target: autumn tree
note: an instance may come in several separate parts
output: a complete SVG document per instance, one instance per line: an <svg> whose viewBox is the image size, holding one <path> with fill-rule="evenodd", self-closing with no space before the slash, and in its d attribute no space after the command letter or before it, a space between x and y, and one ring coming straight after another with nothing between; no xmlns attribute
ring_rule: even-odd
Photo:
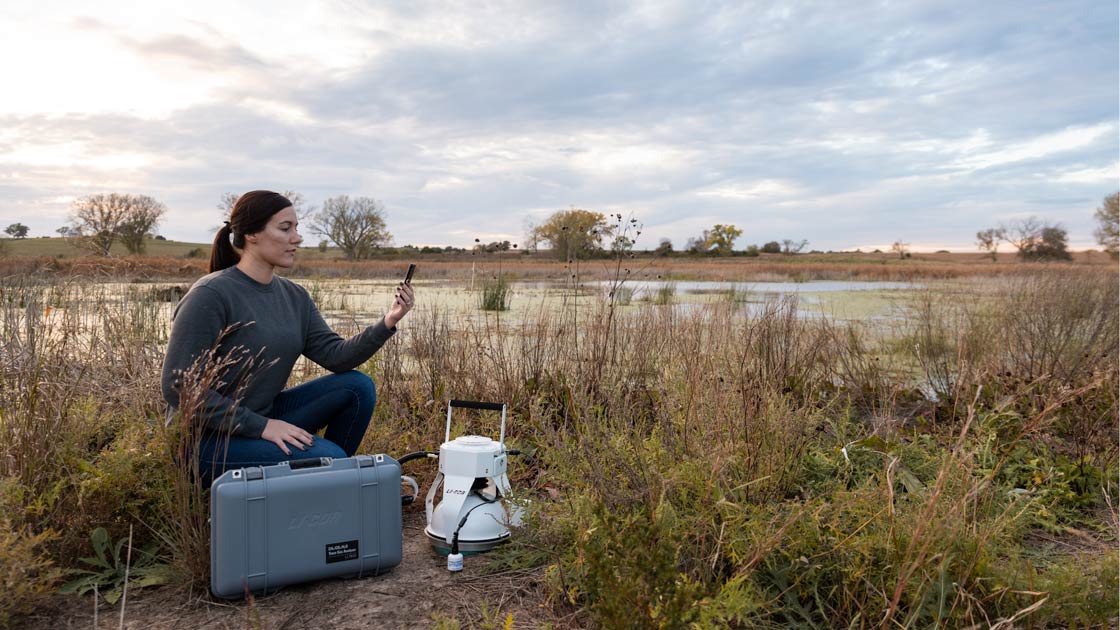
<svg viewBox="0 0 1120 630"><path fill-rule="evenodd" d="M522 222L522 231L523 235L521 243L522 248L527 251L534 252L538 251L539 243L539 237L536 231L536 227L533 222L532 217L524 216Z"/></svg>
<svg viewBox="0 0 1120 630"><path fill-rule="evenodd" d="M1043 226L1042 220L1032 216L1001 224L998 229L1002 239L1006 241L1015 247L1019 256L1024 258L1028 257L1026 253L1032 249L1037 241Z"/></svg>
<svg viewBox="0 0 1120 630"><path fill-rule="evenodd" d="M499 241L495 241L485 244L481 243L481 239L475 239L476 243L473 248L476 251L490 253L506 251L510 251L517 248L517 245L508 240Z"/></svg>
<svg viewBox="0 0 1120 630"><path fill-rule="evenodd" d="M729 255L732 253L734 241L743 234L742 230L731 224L715 224L712 229L704 231L704 250L720 255Z"/></svg>
<svg viewBox="0 0 1120 630"><path fill-rule="evenodd" d="M137 246L142 251L142 239L159 221L166 209L164 205L151 197L144 195L111 193L92 195L75 200L71 212L72 230L77 244L99 255L109 256L113 244L119 237L133 253L138 253Z"/></svg>
<svg viewBox="0 0 1120 630"><path fill-rule="evenodd" d="M375 250L391 242L391 235L387 229L385 221L385 211L381 202L369 197L359 197L351 198L345 195L341 195L324 200L322 210L314 216L311 231L328 239L342 249L348 259L357 260L369 258Z"/></svg>
<svg viewBox="0 0 1120 630"><path fill-rule="evenodd" d="M575 258L586 258L602 250L603 239L613 236L613 228L608 224L607 219L602 213L573 208L554 212L543 224L533 227L533 240L537 242L547 242L555 256L562 259Z"/></svg>
<svg viewBox="0 0 1120 630"><path fill-rule="evenodd" d="M233 208L240 196L239 194L230 192L223 192L216 207L219 210L222 222L228 221L232 213Z"/></svg>
<svg viewBox="0 0 1120 630"><path fill-rule="evenodd" d="M631 251L635 245L635 240L626 235L617 235L611 243L611 252L617 254Z"/></svg>
<svg viewBox="0 0 1120 630"><path fill-rule="evenodd" d="M153 231L166 211L166 206L151 197L143 195L132 196L131 203L125 217L117 229L119 238L130 254L145 254L145 240Z"/></svg>
<svg viewBox="0 0 1120 630"><path fill-rule="evenodd" d="M1066 230L1059 225L1044 225L1039 232L1038 238L1033 244L1032 248L1020 254L1030 260L1071 260L1073 256L1069 253L1067 241L1068 235Z"/></svg>
<svg viewBox="0 0 1120 630"><path fill-rule="evenodd" d="M808 245L809 241L804 239L799 241L795 241L791 239L784 239L783 238L781 252L787 255L792 255L800 253Z"/></svg>
<svg viewBox="0 0 1120 630"><path fill-rule="evenodd" d="M766 243L762 246L760 250L762 253L773 254L781 253L781 244L776 241L771 241Z"/></svg>
<svg viewBox="0 0 1120 630"><path fill-rule="evenodd" d="M24 239L28 234L29 230L28 226L18 222L10 225L5 229L5 233L16 239Z"/></svg>
<svg viewBox="0 0 1120 630"><path fill-rule="evenodd" d="M998 248L1001 240L1003 240L1003 234L999 228L989 228L979 231L976 235L978 248L987 252L993 261L997 260Z"/></svg>
<svg viewBox="0 0 1120 630"><path fill-rule="evenodd" d="M1120 251L1120 192L1106 196L1102 206L1096 210L1094 217L1098 224L1094 234L1099 244L1115 259Z"/></svg>
<svg viewBox="0 0 1120 630"><path fill-rule="evenodd" d="M304 196L296 191L288 190L280 193L290 201L296 212L298 220L303 221L312 215L316 210L315 206L308 204ZM240 196L238 193L226 192L221 195L217 207L220 213L222 221L229 220L233 208Z"/></svg>
<svg viewBox="0 0 1120 630"><path fill-rule="evenodd" d="M1072 259L1067 246L1068 232L1059 224L1048 224L1033 216L1023 219L1019 219L1003 225L999 228L1002 238L1016 247L1018 257L1027 260L1067 260Z"/></svg>
<svg viewBox="0 0 1120 630"><path fill-rule="evenodd" d="M904 259L909 249L909 244L901 241L901 239L894 241L891 247L891 251L899 254L900 259Z"/></svg>

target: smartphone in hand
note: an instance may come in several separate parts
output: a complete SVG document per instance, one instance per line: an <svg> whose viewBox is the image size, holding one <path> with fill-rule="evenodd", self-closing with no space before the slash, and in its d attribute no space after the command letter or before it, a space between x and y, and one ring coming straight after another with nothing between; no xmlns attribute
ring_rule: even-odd
<svg viewBox="0 0 1120 630"><path fill-rule="evenodd" d="M410 263L408 269L404 278L404 284L411 284L411 280L413 276L414 272L416 268L416 263Z"/></svg>

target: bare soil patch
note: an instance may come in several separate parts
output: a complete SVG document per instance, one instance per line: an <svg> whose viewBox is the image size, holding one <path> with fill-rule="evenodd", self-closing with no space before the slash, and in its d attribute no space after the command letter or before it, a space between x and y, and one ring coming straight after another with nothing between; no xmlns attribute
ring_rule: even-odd
<svg viewBox="0 0 1120 630"><path fill-rule="evenodd" d="M512 614L517 628L532 628L546 623L556 627L578 627L578 621L556 617L544 604L540 569L485 575L480 571L487 561L484 556L467 556L463 573L453 575L446 570L446 557L434 552L423 533L424 521L423 506L412 506L404 515L404 543L402 563L386 574L367 578L328 580L286 588L274 594L256 598L252 603L215 600L210 594L170 588L148 589L128 593L124 628L203 628L226 629L257 628L276 630L312 627L322 629L353 630L375 628L429 628L441 617L458 620L463 628ZM93 595L80 597L56 595L34 614L15 623L30 630L56 630L60 628L94 628ZM120 621L120 606L100 605L97 628L117 628Z"/></svg>

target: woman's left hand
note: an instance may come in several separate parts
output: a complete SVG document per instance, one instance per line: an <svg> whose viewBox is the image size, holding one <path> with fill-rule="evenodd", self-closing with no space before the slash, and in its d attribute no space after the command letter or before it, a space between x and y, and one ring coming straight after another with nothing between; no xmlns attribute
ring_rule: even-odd
<svg viewBox="0 0 1120 630"><path fill-rule="evenodd" d="M394 300L385 317L385 326L391 329L411 310L414 304L414 295L411 283L400 283L395 291Z"/></svg>

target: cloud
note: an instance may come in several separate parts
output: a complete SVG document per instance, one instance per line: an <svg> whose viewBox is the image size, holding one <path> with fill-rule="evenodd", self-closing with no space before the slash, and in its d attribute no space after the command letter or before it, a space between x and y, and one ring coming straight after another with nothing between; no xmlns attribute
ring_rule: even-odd
<svg viewBox="0 0 1120 630"><path fill-rule="evenodd" d="M1083 168L1061 172L1054 177L1054 181L1059 183L1094 184L1100 185L1106 189L1120 181L1120 160L1104 167L1094 168Z"/></svg>
<svg viewBox="0 0 1120 630"><path fill-rule="evenodd" d="M968 170L976 170L1073 151L1084 147L1107 135L1112 138L1116 138L1117 126L1112 123L1102 123L1086 127L1072 127L1012 144L997 150L968 156L953 165Z"/></svg>
<svg viewBox="0 0 1120 630"><path fill-rule="evenodd" d="M104 18L69 21L93 56L106 61L104 83L121 94L72 111L61 91L47 99L23 72L15 89L31 95L0 115L0 176L1 213L50 212L50 222L32 233L44 233L66 206L56 199L119 187L155 195L173 210L162 230L172 237L204 241L220 193L262 187L300 190L315 204L334 194L367 195L384 201L397 242L469 244L475 235L521 234L523 220L570 206L639 213L647 245L669 237L678 245L716 222L743 226L745 242L807 237L818 250L901 239L970 245L975 231L1023 210L1065 223L1073 236L1091 233L1091 211L1117 183L1117 6L1086 1L1062 6L1011 3L919 2L887 5L852 3L828 7L796 1L769 8L718 1L698 11L691 3L390 3L338 2L232 6L233 18L218 20L220 4L205 0L194 22L153 21L160 29L139 28L122 9Z"/></svg>
<svg viewBox="0 0 1120 630"><path fill-rule="evenodd" d="M751 200L763 198L769 199L792 198L801 192L798 184L776 180L761 180L759 181L737 181L723 182L716 186L701 190L696 193L698 197L713 197L740 200Z"/></svg>

